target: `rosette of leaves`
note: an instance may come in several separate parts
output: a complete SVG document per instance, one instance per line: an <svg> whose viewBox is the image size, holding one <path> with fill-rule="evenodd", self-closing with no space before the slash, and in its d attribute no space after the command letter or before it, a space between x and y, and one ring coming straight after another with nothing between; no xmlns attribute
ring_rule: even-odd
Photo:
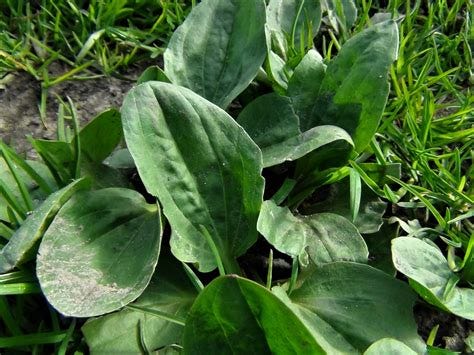
<svg viewBox="0 0 474 355"><path fill-rule="evenodd" d="M415 295L405 283L368 265L368 249L357 227L347 218L346 208L301 215L289 201L318 174L347 165L347 158L363 151L374 135L388 94L387 74L398 48L397 25L391 20L370 27L348 40L334 59L326 62L315 50L310 50L289 75L287 89L255 97L247 106L242 98L250 85L263 85L271 80L266 26L286 37L290 23L297 28L308 22L316 32L321 16L320 7L291 2L295 6L283 7L283 2L258 0L204 0L192 10L187 19L175 32L164 55L164 71L151 69L126 96L121 111L121 127L132 162L124 165L136 168L144 188L136 192L128 186L108 185L74 193L57 211L40 236L35 268L44 295L54 308L65 315L79 317L103 316L87 321L82 330L92 351L139 352L178 348L187 353L369 353L391 349L425 352L425 345L417 334L412 312ZM285 280L274 282L269 271L267 283L249 279L241 259L259 238L265 238L271 247L286 255L294 267ZM78 139L69 141L73 159L65 173L82 171L77 158L81 153L116 170L123 166L123 155L110 157L111 149L95 155L94 142L84 151ZM276 195L270 192L280 185L267 176L280 167L286 181ZM245 106L235 118L226 111L233 102ZM199 276L217 269L221 276L214 278L208 273L204 287ZM163 240L170 243L162 248L171 251L158 260ZM163 237L164 224L169 224L170 236ZM304 14L310 22L300 20Z"/></svg>

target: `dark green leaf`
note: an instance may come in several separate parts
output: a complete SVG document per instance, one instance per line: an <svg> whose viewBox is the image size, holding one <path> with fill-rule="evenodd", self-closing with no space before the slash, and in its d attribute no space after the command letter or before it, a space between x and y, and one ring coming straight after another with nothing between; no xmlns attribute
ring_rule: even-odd
<svg viewBox="0 0 474 355"><path fill-rule="evenodd" d="M364 235L364 239L369 249L369 265L385 272L390 275L395 275L396 271L393 265L391 251L391 241L399 235L399 227L395 224L389 224L386 220L378 232Z"/></svg>
<svg viewBox="0 0 474 355"><path fill-rule="evenodd" d="M20 227L13 235L9 241L0 252L0 273L4 273L10 271L15 267L28 260L32 255L38 242L41 238L58 211L69 199L76 192L88 186L88 181L83 179L72 182L72 183L60 190L52 194L36 209L30 214Z"/></svg>
<svg viewBox="0 0 474 355"><path fill-rule="evenodd" d="M337 262L322 265L306 278L300 288L294 290L290 297L295 304L314 313L342 335L352 345L362 351L369 347L372 343L380 339L389 337L401 341L418 353L424 353L425 346L418 334L412 311L416 297L407 285L382 272L367 265L348 262Z"/></svg>
<svg viewBox="0 0 474 355"><path fill-rule="evenodd" d="M238 118L238 122L258 145L262 149L264 149L285 141L293 137L299 136L302 133L299 129L299 117L295 114L291 104L291 100L287 97L282 96L272 93L258 97L243 109Z"/></svg>
<svg viewBox="0 0 474 355"><path fill-rule="evenodd" d="M310 107L314 102L314 93L320 92L319 91L322 81L325 75L326 67L320 54L312 48L303 58L294 71L289 81L287 94L291 99L293 104L297 111L297 115L305 115L305 111L300 111L300 108Z"/></svg>
<svg viewBox="0 0 474 355"><path fill-rule="evenodd" d="M363 239L354 226L345 218L335 214L325 213L308 216L294 216L287 207L279 207L271 200L263 203L257 226L259 231L277 250L292 256L303 256L307 253L312 262L317 265L335 261L344 261L367 262L368 250Z"/></svg>
<svg viewBox="0 0 474 355"><path fill-rule="evenodd" d="M224 111L187 89L160 82L149 82L136 87L127 95L122 110L122 117L126 141L145 186L149 192L159 198L172 228L171 246L173 253L180 261L198 263L200 271L211 271L217 266L215 258L202 232L202 226L209 232L226 268L231 269L236 257L240 256L255 242L257 235L255 227L263 195L262 163L260 150L239 125Z"/></svg>
<svg viewBox="0 0 474 355"><path fill-rule="evenodd" d="M286 304L298 317L325 351L328 354L354 354L359 353L344 337L343 335L336 331L333 327L311 311L292 302L282 287L277 286L272 288L272 292Z"/></svg>
<svg viewBox="0 0 474 355"><path fill-rule="evenodd" d="M87 343L92 354L105 352L118 354L141 353L143 347L152 350L176 343L181 343L183 327L158 317L128 308L118 312L103 316L99 318L89 320L82 328ZM142 295L132 305L163 312L172 316L185 317L197 295L195 290L184 272L181 264L177 263L175 259L165 254L160 256L158 270ZM140 341L140 331L142 333L143 345Z"/></svg>
<svg viewBox="0 0 474 355"><path fill-rule="evenodd" d="M174 33L164 54L165 68L165 73L172 83L186 87L219 106L225 108L245 89L254 78L264 61L266 54L266 44L264 27L265 23L265 4L263 0L204 0L193 9L184 22Z"/></svg>
<svg viewBox="0 0 474 355"><path fill-rule="evenodd" d="M470 288L462 288L455 286L460 277L450 269L447 261L442 252L435 246L413 237L401 237L392 240L392 252L393 262L396 269L408 277L413 288L428 302L434 305L466 319L474 320L474 290Z"/></svg>
<svg viewBox="0 0 474 355"><path fill-rule="evenodd" d="M116 109L110 109L101 113L92 120L79 132L79 136L81 143L81 149L83 154L91 161L99 163L103 161L106 157L110 155L120 142L123 137L120 114Z"/></svg>
<svg viewBox="0 0 474 355"><path fill-rule="evenodd" d="M397 26L394 21L388 21L370 27L354 36L344 44L336 58L329 63L324 78L318 91L313 92L314 98L309 105L297 106L295 101L295 112L306 112L300 115L300 122L302 131L321 125L336 125L346 130L352 136L357 151L361 152L371 140L376 130L388 96L389 86L387 78L390 66L396 57L398 46L398 35Z"/></svg>
<svg viewBox="0 0 474 355"><path fill-rule="evenodd" d="M51 305L64 315L79 317L89 317L103 314L120 308L137 298L147 286L155 269L159 254L161 238L161 229L160 216L156 205L148 205L140 194L132 190L117 188L111 188L96 191L76 193L60 210L44 235L38 251L37 264L37 275L43 292Z"/></svg>
<svg viewBox="0 0 474 355"><path fill-rule="evenodd" d="M352 147L352 141L349 135L342 129L338 127L329 125L316 127L303 132L300 128L300 119L295 113L290 99L276 94L268 94L257 98L244 108L238 118L238 122L254 140L262 150L264 167L268 167L288 161L296 160L317 149L333 143L340 143L349 151Z"/></svg>
<svg viewBox="0 0 474 355"><path fill-rule="evenodd" d="M309 331L293 312L278 298L265 288L249 280L234 276L218 277L206 287L199 296L192 307L187 320L184 332L184 350L186 354L202 353L207 354L225 354L229 353L242 354L292 353L297 354L321 354L325 353L314 339Z"/></svg>

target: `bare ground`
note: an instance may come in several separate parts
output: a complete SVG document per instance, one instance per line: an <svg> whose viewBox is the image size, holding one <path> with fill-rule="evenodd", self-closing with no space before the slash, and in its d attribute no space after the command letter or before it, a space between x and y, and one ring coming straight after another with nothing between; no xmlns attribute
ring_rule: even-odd
<svg viewBox="0 0 474 355"><path fill-rule="evenodd" d="M124 96L134 83L138 74L143 69L135 69L124 75L128 80L122 80L111 77L105 77L91 80L69 81L59 84L49 89L47 104L47 116L45 122L46 128L41 121L38 106L40 101L41 91L40 83L27 73L15 73L4 89L0 91L0 138L6 143L12 146L19 152L31 152L26 136L32 136L36 138L53 138L56 133L57 112L59 104L58 97L65 101L70 97L76 106L79 117L82 125L102 111L111 107L120 108ZM56 74L64 72L66 68L57 66L52 69Z"/></svg>

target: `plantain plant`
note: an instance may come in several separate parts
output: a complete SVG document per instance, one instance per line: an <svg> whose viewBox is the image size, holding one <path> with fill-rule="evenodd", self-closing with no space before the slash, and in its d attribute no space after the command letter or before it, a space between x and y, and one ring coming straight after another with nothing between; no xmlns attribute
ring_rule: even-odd
<svg viewBox="0 0 474 355"><path fill-rule="evenodd" d="M390 261L383 266L368 258L379 255L370 241L384 231L382 218L386 205L378 196L398 197L390 189L388 175L400 178L400 166L363 162L368 151L377 150L373 139L388 97L390 64L397 58L398 32L395 20L377 22L350 38L349 31L355 19L355 7L337 8L332 2L271 0L267 6L264 0L203 0L174 33L164 55L164 70L150 67L126 96L121 110L102 113L81 130L61 131L56 141L30 140L45 163L32 167L2 143L2 155L2 236L8 241L0 253L0 272L34 267L43 296L61 315L88 319L81 328L91 353L139 353L162 349L187 353L366 353L424 353L428 349L417 332L412 310L417 295L408 284L396 279ZM394 267L408 277L414 290L435 305L471 320L474 316L461 299L472 303L472 294L455 286L459 278L447 268L440 270L435 287L427 278L428 267L439 268L446 262L434 246L416 238L398 238L393 241ZM335 58L323 58L312 45L325 12L347 39ZM5 190L6 178L16 182L18 192ZM31 183L43 191L31 202ZM433 254L425 264L416 258ZM119 147L123 135L127 148Z"/></svg>

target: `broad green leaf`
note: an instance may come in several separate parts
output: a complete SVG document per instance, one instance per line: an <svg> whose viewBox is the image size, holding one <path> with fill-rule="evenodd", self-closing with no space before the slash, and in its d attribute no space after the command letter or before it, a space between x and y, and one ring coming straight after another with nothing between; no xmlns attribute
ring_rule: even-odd
<svg viewBox="0 0 474 355"><path fill-rule="evenodd" d="M288 86L287 94L291 99L292 103L297 111L298 116L306 113L299 111L299 108L307 107L312 105L314 101L314 93L318 93L326 70L326 66L323 62L323 59L319 53L312 48L303 58L294 71L289 81Z"/></svg>
<svg viewBox="0 0 474 355"><path fill-rule="evenodd" d="M409 347L402 342L395 339L385 338L380 340L379 340L372 344L364 353L364 355L378 355L382 354L387 355L414 355L418 354Z"/></svg>
<svg viewBox="0 0 474 355"><path fill-rule="evenodd" d="M127 176L119 170L108 165L102 163L98 163L90 162L84 159L81 166L81 174L88 177L91 180L93 189L99 189L111 187L122 187L127 188L130 186L130 182Z"/></svg>
<svg viewBox="0 0 474 355"><path fill-rule="evenodd" d="M149 193L158 197L163 206L163 211L172 226L171 246L173 253L180 261L198 263L200 271L206 272L216 268L215 258L201 229L206 228L218 250L225 267L232 268L235 258L243 254L257 240L256 223L263 197L262 163L260 150L239 125L224 111L187 89L164 83L149 82L132 89L125 99L122 109L122 115L125 138L142 180Z"/></svg>
<svg viewBox="0 0 474 355"><path fill-rule="evenodd" d="M292 137L284 141L262 149L264 167L267 167L276 165L286 161L293 161L302 157L315 150L336 142L342 142L348 151L352 146L352 140L346 131L336 126L326 125L315 127L297 136Z"/></svg>
<svg viewBox="0 0 474 355"><path fill-rule="evenodd" d="M424 353L425 346L418 334L412 311L416 296L406 284L386 274L367 265L348 262L337 262L322 265L315 269L304 281L301 286L291 293L290 298L297 305L315 314L326 322L334 329L344 336L347 342L358 349L364 351L374 342L387 337L396 339L404 343L418 353Z"/></svg>
<svg viewBox="0 0 474 355"><path fill-rule="evenodd" d="M383 216L385 212L387 204L378 198L367 186L363 185L362 190L359 212L354 222L359 232L363 234L376 233L380 228L383 223ZM329 191L326 198L321 201L311 205L302 209L302 214L311 214L325 212L335 213L350 219L351 215L349 196L350 196L349 187L349 183L346 178L345 180L329 186Z"/></svg>
<svg viewBox="0 0 474 355"><path fill-rule="evenodd" d="M280 164L286 161L292 161L300 158L315 150L334 143L339 143L347 150L352 149L352 140L346 131L338 127L330 125L315 127L306 131L300 130L300 119L295 113L290 98L273 94L262 95L250 103L240 114L237 121L246 131L259 146L262 150L264 167L268 167Z"/></svg>
<svg viewBox="0 0 474 355"><path fill-rule="evenodd" d="M440 308L467 319L474 320L474 289L466 288L457 287L456 284L459 280L459 276L450 269L447 261L442 252L435 246L413 237L402 237L392 240L392 256L394 265L397 270L408 277L413 288L426 301Z"/></svg>
<svg viewBox="0 0 474 355"><path fill-rule="evenodd" d="M111 188L95 191L77 193L62 207L44 235L38 251L36 271L43 293L52 306L65 316L90 317L110 312L120 308L137 298L148 285L158 260L161 238L161 228L160 217L157 206L147 204L140 194L132 190L117 188Z"/></svg>
<svg viewBox="0 0 474 355"><path fill-rule="evenodd" d="M313 37L317 34L321 20L321 8L319 0L307 1L309 0L270 0L267 9L267 24L272 34L278 37L281 42L284 39L288 39L288 44L299 49L300 43L301 35L307 36L310 31Z"/></svg>
<svg viewBox="0 0 474 355"><path fill-rule="evenodd" d="M79 136L81 143L81 150L82 152L88 160L99 163L103 161L106 157L110 155L120 142L123 136L120 115L118 111L114 109L110 109L103 112L97 116L81 129Z"/></svg>
<svg viewBox="0 0 474 355"><path fill-rule="evenodd" d="M292 302L283 288L278 286L272 287L272 292L279 298L297 315L300 320L306 327L310 331L312 335L321 346L327 354L356 354L361 353L347 341L342 334L337 331L330 325L313 312Z"/></svg>
<svg viewBox="0 0 474 355"><path fill-rule="evenodd" d="M249 280L234 276L224 276L214 280L203 290L194 303L187 319L183 337L185 354L225 354L229 353L242 354L292 353L297 354L325 354L309 331L293 312L277 297L263 287Z"/></svg>
<svg viewBox="0 0 474 355"><path fill-rule="evenodd" d="M172 83L186 87L219 106L223 108L227 107L250 83L254 79L266 56L265 23L265 4L263 0L204 0L193 9L184 22L173 34L167 49L164 54L165 72Z"/></svg>
<svg viewBox="0 0 474 355"><path fill-rule="evenodd" d="M71 183L62 189L51 194L38 208L31 212L21 226L15 232L9 241L0 252L0 273L4 273L9 271L26 261L28 261L34 252L38 242L45 232L56 214L59 210L69 199L76 192L88 186L88 181L84 179L80 179Z"/></svg>
<svg viewBox="0 0 474 355"><path fill-rule="evenodd" d="M123 310L94 319L90 319L82 328L87 343L92 354L111 353L120 354L141 353L145 348L151 351L162 347L181 342L183 326L168 321L151 314L128 308ZM190 282L183 270L182 266L165 253L160 258L156 273L142 295L131 305L162 312L174 317L185 318L197 294L195 289ZM140 343L140 332L143 339Z"/></svg>
<svg viewBox="0 0 474 355"><path fill-rule="evenodd" d="M368 255L367 247L362 237L354 226L345 218L335 214L324 213L307 216L294 216L287 207L278 207L272 200L263 202L257 226L258 231L278 250L292 256L302 256L307 253L312 262L317 265L335 261L352 261L366 263Z"/></svg>
<svg viewBox="0 0 474 355"><path fill-rule="evenodd" d="M244 108L238 117L237 121L257 144L262 149L268 148L274 145L285 141L301 134L299 127L299 118L295 113L291 105L291 100L287 97L281 96L275 93L270 93L257 98Z"/></svg>
<svg viewBox="0 0 474 355"><path fill-rule="evenodd" d="M391 63L396 59L398 47L398 32L396 22L388 21L370 27L354 36L344 44L336 58L329 62L324 78L318 91L313 93L314 99L310 105L295 106L295 112L306 112L300 115L301 130L304 131L316 126L325 125L336 125L346 130L352 137L357 151L361 152L371 140L378 126L387 98L389 90L388 75Z"/></svg>

